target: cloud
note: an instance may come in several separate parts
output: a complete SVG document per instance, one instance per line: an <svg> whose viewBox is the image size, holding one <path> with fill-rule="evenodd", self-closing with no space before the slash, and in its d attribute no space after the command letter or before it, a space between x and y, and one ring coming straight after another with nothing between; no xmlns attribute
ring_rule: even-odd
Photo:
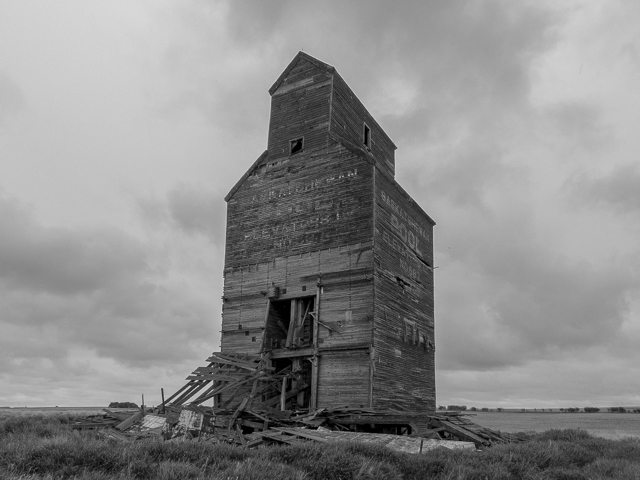
<svg viewBox="0 0 640 480"><path fill-rule="evenodd" d="M245 136L253 136L263 128L269 100L266 90L300 49L334 66L393 137L405 147L430 134L430 138L450 139L452 124L473 112L485 117L526 101L530 85L529 69L532 59L552 46L556 37L555 28L561 19L541 8L491 1L476 3L460 1L437 3L414 0L400 3L389 9L387 1L331 2L269 2L268 6L246 1L190 4L177 9L176 16L181 22L172 37L164 58L166 75L170 78L172 95L167 104L170 110L195 109L220 128L245 132ZM415 93L408 98L397 93L398 87ZM434 130L425 131L425 126L434 126ZM398 106L406 113L398 116Z"/></svg>
<svg viewBox="0 0 640 480"><path fill-rule="evenodd" d="M5 282L13 289L18 289L64 295L85 294L119 283L125 283L145 268L145 255L142 245L132 237L119 230L106 228L78 232L63 228L46 228L37 224L28 210L14 199L0 197L0 223L3 227L0 233L0 281Z"/></svg>
<svg viewBox="0 0 640 480"><path fill-rule="evenodd" d="M567 180L566 184L570 193L570 201L575 206L585 205L607 207L619 213L626 214L637 214L640 210L640 168L634 164L616 166L609 174L597 177L588 176L584 171Z"/></svg>
<svg viewBox="0 0 640 480"><path fill-rule="evenodd" d="M96 229L68 229L44 227L35 220L31 212L18 201L2 195L0 201L0 301L3 306L2 327L15 332L10 343L1 350L10 353L12 359L45 358L62 358L75 346L91 350L101 357L111 358L118 363L134 366L150 365L154 362L166 362L194 355L194 339L212 337L209 303L191 295L189 283L175 281L156 267L167 261L155 257L152 246L111 227ZM179 349L166 348L168 339L180 345ZM48 348L41 348L40 343L52 342Z"/></svg>
<svg viewBox="0 0 640 480"><path fill-rule="evenodd" d="M533 360L559 358L593 347L607 348L614 355L614 345L619 341L631 311L630 300L637 295L640 282L637 253L609 254L605 251L597 258L574 257L547 242L532 206L521 199L499 205L491 205L485 210L447 209L448 216L440 220L436 235L436 298L436 320L439 345L439 368L446 370L486 371L526 365ZM502 192L493 192L500 197Z"/></svg>
<svg viewBox="0 0 640 480"><path fill-rule="evenodd" d="M19 86L12 80L10 76L1 69L0 70L0 126L10 118L16 115L26 107L26 100Z"/></svg>
<svg viewBox="0 0 640 480"><path fill-rule="evenodd" d="M224 195L216 191L209 190L193 185L179 184L167 192L165 199L146 198L140 197L136 200L139 212L146 221L157 226L163 226L180 231L187 235L201 235L207 238L214 245L223 248L226 229L226 204L223 199Z"/></svg>
<svg viewBox="0 0 640 480"><path fill-rule="evenodd" d="M564 102L553 105L546 110L546 118L551 120L557 129L554 133L562 136L563 143L574 148L579 147L584 150L595 151L601 150L612 141L612 133L611 126L605 125L602 116L602 112L599 107L582 102Z"/></svg>

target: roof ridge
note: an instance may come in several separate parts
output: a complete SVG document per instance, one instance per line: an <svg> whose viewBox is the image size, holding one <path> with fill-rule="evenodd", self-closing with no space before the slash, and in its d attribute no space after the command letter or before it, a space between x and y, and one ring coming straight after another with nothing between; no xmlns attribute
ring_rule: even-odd
<svg viewBox="0 0 640 480"><path fill-rule="evenodd" d="M303 51L299 51L289 64L270 88L269 93L271 96L276 91L287 76L291 71L298 63L302 59L306 60L313 64L317 67L325 70L333 74L336 68L308 54Z"/></svg>

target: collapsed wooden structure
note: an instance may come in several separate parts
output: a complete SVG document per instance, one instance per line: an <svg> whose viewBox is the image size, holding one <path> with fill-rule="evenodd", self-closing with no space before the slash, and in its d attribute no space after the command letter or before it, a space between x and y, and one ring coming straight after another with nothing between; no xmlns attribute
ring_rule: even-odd
<svg viewBox="0 0 640 480"><path fill-rule="evenodd" d="M304 391L304 384L298 384L291 392L280 386L299 381L299 374L288 367L276 372L265 357L214 353L207 360L207 366L198 368L187 377L187 383L155 410L124 413L105 408L106 415L98 419L79 419L71 424L76 429L103 429L107 436L122 441L130 441L148 438L182 441L192 440L231 444L251 448L266 444L293 444L303 442L358 441L380 443L403 452L418 453L440 446L448 448L483 448L494 444L520 440L518 436L501 433L477 425L459 412L382 412L367 408L358 408L345 405L311 409L305 408L287 409L292 398ZM216 406L204 405L223 392L227 401Z"/></svg>
<svg viewBox="0 0 640 480"><path fill-rule="evenodd" d="M269 366L268 355L258 356L213 353L207 360L208 366L197 368L187 379L187 383L160 406L162 412L167 408L174 412L186 408L211 417L211 423L218 427L215 431L229 442L245 445L252 441L260 443L266 438L271 439L294 434L281 429L289 427L317 428L324 427L331 430L404 435L441 440L454 440L471 442L480 447L502 442L515 441L517 437L488 429L474 423L458 412L382 412L369 408L359 408L346 405L326 407L315 409L303 408L289 409L291 399L305 390L306 384L300 383L300 374L287 366L279 371ZM212 399L224 392L228 392L225 402L214 407L203 407L203 403ZM295 435L314 439L314 433L306 430ZM285 388L290 381L294 386L290 391Z"/></svg>
<svg viewBox="0 0 640 480"><path fill-rule="evenodd" d="M109 436L123 440L161 435L166 439L196 438L251 447L263 444L350 439L395 444L399 450L421 453L426 442L456 440L480 447L516 438L478 426L457 412L435 412L433 241L434 222L395 181L395 146L333 67L300 51L270 89L272 99L268 146L227 195L227 217L221 347L187 378L187 383L152 413L137 412L108 429ZM460 442L453 442L448 448L460 447Z"/></svg>
<svg viewBox="0 0 640 480"><path fill-rule="evenodd" d="M228 194L221 347L222 354L254 355L272 372L292 371L295 375L279 384L282 409L308 408L312 410L342 405L379 411L433 411L435 407L433 268L433 221L395 181L395 145L333 67L300 51L270 89L272 100L267 151L263 152ZM208 392L217 405L234 405L228 389ZM252 390L251 380L238 388Z"/></svg>

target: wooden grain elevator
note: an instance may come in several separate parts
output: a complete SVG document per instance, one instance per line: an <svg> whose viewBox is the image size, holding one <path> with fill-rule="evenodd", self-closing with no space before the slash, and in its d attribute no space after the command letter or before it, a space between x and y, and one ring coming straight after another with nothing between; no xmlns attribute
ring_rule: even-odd
<svg viewBox="0 0 640 480"><path fill-rule="evenodd" d="M434 220L395 182L395 145L333 67L300 51L270 89L271 107L267 150L263 152L226 196L227 216L221 347L222 353L263 354L276 370L289 367L297 374L281 391L289 409L339 406L367 407L383 412L435 411L433 237Z"/></svg>

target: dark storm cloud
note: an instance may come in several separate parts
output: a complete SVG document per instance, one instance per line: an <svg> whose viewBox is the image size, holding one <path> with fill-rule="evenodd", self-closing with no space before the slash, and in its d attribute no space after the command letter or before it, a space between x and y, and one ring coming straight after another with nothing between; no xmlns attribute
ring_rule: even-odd
<svg viewBox="0 0 640 480"><path fill-rule="evenodd" d="M243 129L249 137L260 131L261 112L268 116L268 88L298 51L302 49L321 60L334 65L395 140L405 147L424 140L431 124L439 126L434 135L449 130L460 116L468 116L470 111L492 116L493 112L519 104L525 99L529 89L528 71L531 59L551 45L557 20L553 15L538 8L496 1L474 2L459 1L447 2L406 1L390 6L387 1L266 2L237 1L225 2L225 31L232 41L228 60L210 64L186 60L214 56L214 46L220 42L220 30L204 19L210 17L211 6L204 3L182 8L178 16L183 22L185 34L174 39L165 56L166 69L176 86L171 109L196 109L221 128ZM417 92L409 111L397 112L378 106L380 95L393 94L392 82L398 78L408 81Z"/></svg>
<svg viewBox="0 0 640 480"><path fill-rule="evenodd" d="M225 231L225 204L221 195L217 192L206 191L183 185L179 185L167 194L167 204L172 219L181 229L188 233L200 233L210 238L213 243L224 241Z"/></svg>
<svg viewBox="0 0 640 480"><path fill-rule="evenodd" d="M450 244L453 251L440 247L443 269L436 274L440 288L438 307L440 313L439 332L442 349L440 366L447 369L490 370L522 365L534 359L554 358L589 347L605 346L620 334L629 311L629 300L640 285L640 274L632 257L576 260L555 251L551 245L545 245L536 233L532 215L519 207L509 216L505 210L498 215L487 215L473 221L466 220L451 232ZM464 237L464 230L473 232L472 238Z"/></svg>
<svg viewBox="0 0 640 480"><path fill-rule="evenodd" d="M93 351L100 357L110 358L121 364L139 366L185 358L194 353L191 344L194 339L212 335L208 319L211 314L211 305L190 296L187 284L171 283L151 265L153 255L149 246L115 228L83 230L44 227L35 220L31 211L16 200L3 195L0 199L0 304L2 308L2 352L11 359L29 363L44 359L64 359L70 349L77 347ZM181 345L180 349L166 349L167 337Z"/></svg>
<svg viewBox="0 0 640 480"><path fill-rule="evenodd" d="M570 199L574 206L601 206L608 207L619 213L628 214L638 214L640 210L640 168L635 164L617 166L610 174L597 177L592 177L583 172L566 182L568 188L571 195Z"/></svg>
<svg viewBox="0 0 640 480"><path fill-rule="evenodd" d="M131 276L144 269L145 254L141 244L130 236L116 229L100 229L78 232L63 228L45 228L35 222L29 211L15 200L7 198L0 193L0 280L6 282L13 288L67 295L91 292L109 285L127 281Z"/></svg>
<svg viewBox="0 0 640 480"><path fill-rule="evenodd" d="M520 337L537 356L559 349L573 349L577 347L594 345L614 336L620 328L628 311L628 296L638 285L634 272L623 262L604 266L584 261L577 262L568 260L563 255L554 255L549 251L513 251L509 247L501 249L485 261L485 269L496 281L499 294L492 303L496 321Z"/></svg>
<svg viewBox="0 0 640 480"><path fill-rule="evenodd" d="M221 247L224 243L226 224L226 204L223 198L225 194L208 190L191 185L179 184L167 193L166 199L138 198L137 203L142 216L148 221L154 224L168 226L179 230L189 235L202 235L206 237L215 245Z"/></svg>

